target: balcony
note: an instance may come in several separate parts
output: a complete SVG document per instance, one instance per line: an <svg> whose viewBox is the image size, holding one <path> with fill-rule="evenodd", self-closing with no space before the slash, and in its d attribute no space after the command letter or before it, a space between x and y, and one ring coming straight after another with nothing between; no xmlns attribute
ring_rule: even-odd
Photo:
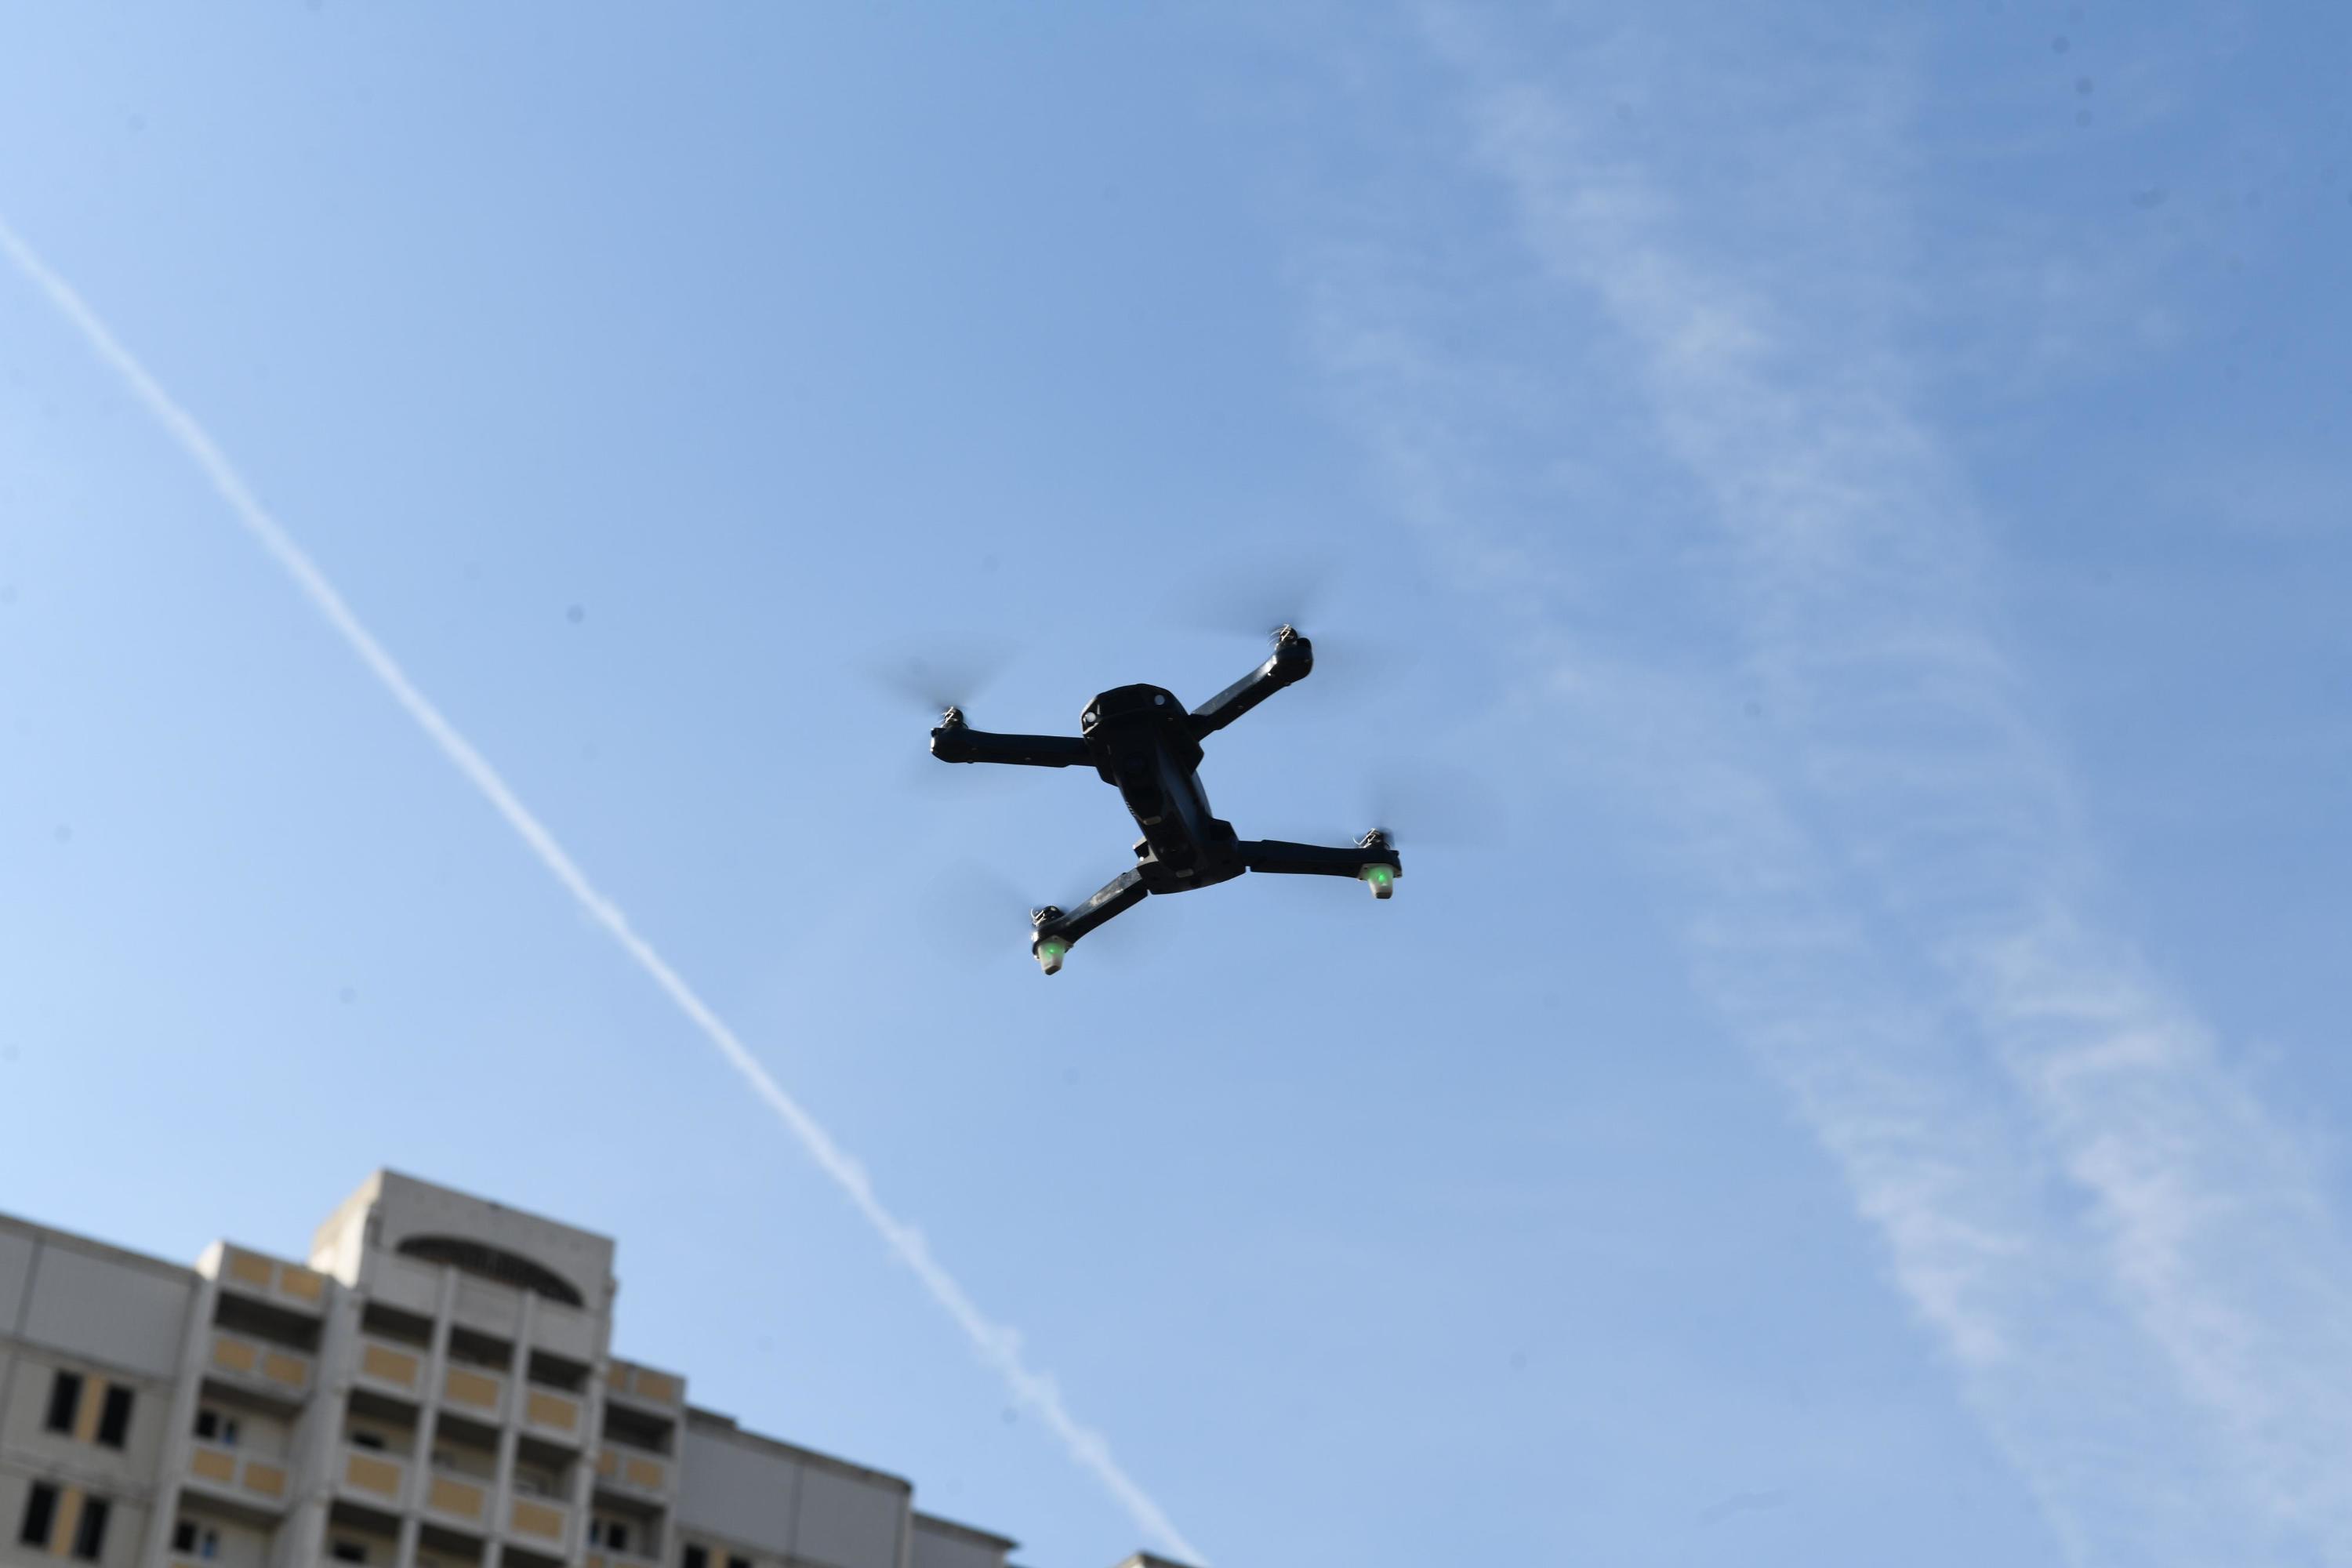
<svg viewBox="0 0 2352 1568"><path fill-rule="evenodd" d="M534 1385L525 1389L521 1416L522 1425L530 1432L577 1449L584 1439L584 1407L578 1398Z"/></svg>
<svg viewBox="0 0 2352 1568"><path fill-rule="evenodd" d="M443 1468L436 1468L429 1477L423 1503L428 1514L479 1531L487 1521L491 1489L490 1479L472 1476Z"/></svg>
<svg viewBox="0 0 2352 1568"><path fill-rule="evenodd" d="M223 1244L214 1276L224 1289L315 1318L322 1312L327 1294L328 1278L313 1269Z"/></svg>
<svg viewBox="0 0 2352 1568"><path fill-rule="evenodd" d="M289 1488L289 1474L283 1463L276 1458L247 1455L238 1450L212 1444L197 1443L191 1451L187 1479L194 1485L218 1497L273 1514L283 1510Z"/></svg>
<svg viewBox="0 0 2352 1568"><path fill-rule="evenodd" d="M560 1554L570 1526L570 1510L555 1500L542 1497L517 1496L510 1500L508 1534L525 1543Z"/></svg>
<svg viewBox="0 0 2352 1568"><path fill-rule="evenodd" d="M635 1551L592 1546L588 1548L585 1568L663 1568L664 1560L658 1555Z"/></svg>
<svg viewBox="0 0 2352 1568"><path fill-rule="evenodd" d="M268 1342L228 1331L215 1331L207 1373L248 1391L282 1403L299 1404L309 1395L314 1373L310 1358Z"/></svg>
<svg viewBox="0 0 2352 1568"><path fill-rule="evenodd" d="M425 1352L364 1334L360 1338L355 1373L361 1383L413 1401L420 1397L426 1362Z"/></svg>
<svg viewBox="0 0 2352 1568"><path fill-rule="evenodd" d="M598 1484L605 1489L649 1499L659 1499L667 1495L671 1479L668 1462L658 1457L609 1445L598 1451L595 1465Z"/></svg>
<svg viewBox="0 0 2352 1568"><path fill-rule="evenodd" d="M445 1403L467 1415L492 1424L502 1420L506 1405L507 1379L503 1375L482 1367L453 1363L445 1370L442 1393Z"/></svg>
<svg viewBox="0 0 2352 1568"><path fill-rule="evenodd" d="M346 1447L337 1482L340 1492L357 1500L389 1509L400 1509L407 1486L408 1462L386 1452L355 1447Z"/></svg>
<svg viewBox="0 0 2352 1568"><path fill-rule="evenodd" d="M608 1393L674 1414L683 1406L684 1380L675 1375L616 1360L607 1363L605 1381Z"/></svg>

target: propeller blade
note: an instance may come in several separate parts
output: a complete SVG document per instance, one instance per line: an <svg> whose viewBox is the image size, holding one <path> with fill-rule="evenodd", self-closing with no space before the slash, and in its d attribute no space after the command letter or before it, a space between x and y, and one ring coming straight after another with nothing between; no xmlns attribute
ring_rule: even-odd
<svg viewBox="0 0 2352 1568"><path fill-rule="evenodd" d="M951 706L963 707L995 681L1015 657L1015 650L1004 641L974 637L952 641L939 640L875 654L864 661L864 675L879 690L936 719Z"/></svg>

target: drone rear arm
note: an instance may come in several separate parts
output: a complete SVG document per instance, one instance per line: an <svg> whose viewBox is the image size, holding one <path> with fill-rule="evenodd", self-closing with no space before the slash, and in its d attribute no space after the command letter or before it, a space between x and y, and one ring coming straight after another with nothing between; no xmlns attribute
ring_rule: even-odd
<svg viewBox="0 0 2352 1568"><path fill-rule="evenodd" d="M1190 716L1190 724L1195 740L1221 730L1283 688L1305 678L1313 668L1312 643L1286 626L1277 633L1274 653L1255 670L1216 695Z"/></svg>
<svg viewBox="0 0 2352 1568"><path fill-rule="evenodd" d="M950 710L947 721L930 731L930 751L939 760L953 763L987 763L1050 767L1094 764L1086 741L1076 737L995 733L972 730L963 723L961 714Z"/></svg>

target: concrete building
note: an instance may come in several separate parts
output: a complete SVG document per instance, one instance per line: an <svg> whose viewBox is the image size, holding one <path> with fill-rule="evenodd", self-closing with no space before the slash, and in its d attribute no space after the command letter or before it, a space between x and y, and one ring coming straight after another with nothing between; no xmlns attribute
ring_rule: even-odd
<svg viewBox="0 0 2352 1568"><path fill-rule="evenodd" d="M112 1568L300 1568L334 1562L431 1568L1006 1568L1012 1540L919 1512L906 1479L756 1434L688 1403L686 1376L610 1353L614 1245L607 1238L391 1173L379 1173L333 1212L300 1262L216 1242L191 1269L0 1215L0 1564L86 1561Z"/></svg>

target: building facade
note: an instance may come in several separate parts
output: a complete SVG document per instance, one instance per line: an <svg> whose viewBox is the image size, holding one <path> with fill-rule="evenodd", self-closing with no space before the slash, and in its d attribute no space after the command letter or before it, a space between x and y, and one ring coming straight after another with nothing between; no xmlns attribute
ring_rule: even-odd
<svg viewBox="0 0 2352 1568"><path fill-rule="evenodd" d="M908 1480L749 1431L688 1403L684 1374L613 1356L614 1245L608 1238L391 1173L379 1173L334 1211L300 1262L218 1242L190 1269L0 1215L0 1564L92 1563L110 1568L292 1568L338 1562L420 1568L1006 1568L1012 1540L918 1512Z"/></svg>

